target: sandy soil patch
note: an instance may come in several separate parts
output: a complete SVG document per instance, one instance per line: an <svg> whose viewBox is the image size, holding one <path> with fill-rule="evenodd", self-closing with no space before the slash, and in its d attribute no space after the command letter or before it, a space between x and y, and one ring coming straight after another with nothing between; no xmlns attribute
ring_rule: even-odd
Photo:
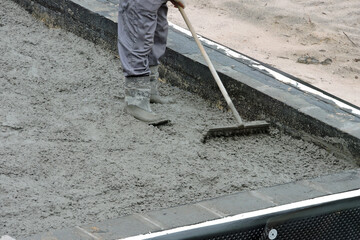
<svg viewBox="0 0 360 240"><path fill-rule="evenodd" d="M360 107L360 2L356 0L341 1L343 0L326 1L306 0L300 1L296 0L259 0L255 1L249 0L193 0L187 2L186 11L195 28L199 34L273 66L283 71L291 74L313 85ZM170 7L169 20L178 25L186 27L177 9ZM328 65L318 64L305 64L297 62L300 57L313 57L321 62L327 59L331 59Z"/></svg>

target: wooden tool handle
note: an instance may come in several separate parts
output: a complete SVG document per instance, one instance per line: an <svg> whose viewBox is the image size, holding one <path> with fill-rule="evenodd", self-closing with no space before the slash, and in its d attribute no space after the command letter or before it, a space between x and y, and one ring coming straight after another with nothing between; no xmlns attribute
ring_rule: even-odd
<svg viewBox="0 0 360 240"><path fill-rule="evenodd" d="M242 118L240 116L234 105L225 88L222 82L209 57L199 39L183 8L179 5L177 6L181 14L193 37L199 48L201 53L205 59L206 62L220 90L233 114L240 126L244 125L243 124Z"/></svg>

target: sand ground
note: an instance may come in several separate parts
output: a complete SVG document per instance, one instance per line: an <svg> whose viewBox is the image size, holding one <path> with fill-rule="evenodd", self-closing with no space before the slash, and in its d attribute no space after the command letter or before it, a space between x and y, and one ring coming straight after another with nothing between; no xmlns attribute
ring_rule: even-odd
<svg viewBox="0 0 360 240"><path fill-rule="evenodd" d="M196 30L199 34L284 71L355 105L360 106L360 0L336 0L328 1L306 0L225 0L188 0L185 10ZM170 7L169 20L178 26L186 27L177 9ZM305 56L312 57L321 62L327 59L331 59L330 65L298 63L298 59Z"/></svg>
<svg viewBox="0 0 360 240"><path fill-rule="evenodd" d="M201 143L202 130L206 127L233 123L231 116L213 108L208 103L194 95L163 84L160 90L165 95L171 95L177 99L177 104L152 106L155 111L169 116L173 123L159 128L148 126L123 113L123 79L118 58L96 45L60 29L49 29L10 0L1 0L0 5L0 196L0 236L6 234L16 237L21 237L44 231L100 221L138 212L170 207L241 191L289 182L337 172L357 167L345 159L341 159L311 143L289 137L274 130L268 135L261 135L212 140L205 144Z"/></svg>

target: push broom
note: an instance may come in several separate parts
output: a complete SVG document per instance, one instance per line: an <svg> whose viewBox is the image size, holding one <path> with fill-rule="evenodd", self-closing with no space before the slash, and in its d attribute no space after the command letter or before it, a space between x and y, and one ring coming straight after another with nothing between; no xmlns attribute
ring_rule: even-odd
<svg viewBox="0 0 360 240"><path fill-rule="evenodd" d="M203 46L198 38L196 33L185 12L183 8L178 4L176 4L182 16L201 52L220 90L233 114L237 122L237 125L212 128L208 129L204 135L203 142L206 142L206 140L215 137L232 136L247 135L259 133L264 133L268 132L270 124L265 121L255 121L247 122L243 121L235 107L225 88L212 63Z"/></svg>

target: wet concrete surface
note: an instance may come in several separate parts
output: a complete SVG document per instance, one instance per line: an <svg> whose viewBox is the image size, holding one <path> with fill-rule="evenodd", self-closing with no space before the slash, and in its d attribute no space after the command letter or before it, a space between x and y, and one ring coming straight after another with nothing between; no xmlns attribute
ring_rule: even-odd
<svg viewBox="0 0 360 240"><path fill-rule="evenodd" d="M246 190L304 179L355 168L355 164L348 160L339 158L309 142L293 138L272 129L270 134L211 140L205 144L201 143L202 132L206 127L234 124L231 114L212 108L210 104L197 96L165 84L161 86L161 94L176 97L177 103L168 105L153 105L153 110L169 117L172 121L171 125L159 127L148 126L123 113L123 78L118 58L96 45L60 29L49 29L10 0L0 2L1 32L0 83L0 235L7 234L16 237L25 236L40 232L119 217L128 214L166 208Z"/></svg>

